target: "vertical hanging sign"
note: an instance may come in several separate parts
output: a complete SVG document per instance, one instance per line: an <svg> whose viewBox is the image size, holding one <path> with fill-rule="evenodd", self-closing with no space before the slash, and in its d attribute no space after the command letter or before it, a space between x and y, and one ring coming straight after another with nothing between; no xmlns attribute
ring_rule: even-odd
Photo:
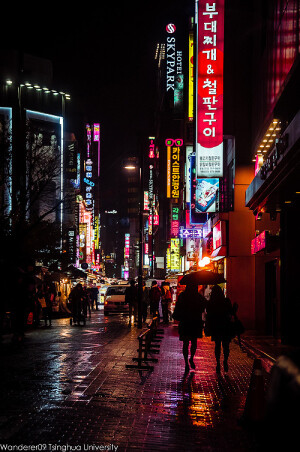
<svg viewBox="0 0 300 452"><path fill-rule="evenodd" d="M197 100L196 167L197 177L223 177L223 70L224 48L224 0L216 0L214 1L202 1L198 2L197 28L198 32L197 86Z"/></svg>
<svg viewBox="0 0 300 452"><path fill-rule="evenodd" d="M194 107L194 54L193 50L194 42L194 36L192 32L190 32L189 35L189 67L188 72L189 70L188 87L188 119L189 121L193 121L194 113L193 111Z"/></svg>

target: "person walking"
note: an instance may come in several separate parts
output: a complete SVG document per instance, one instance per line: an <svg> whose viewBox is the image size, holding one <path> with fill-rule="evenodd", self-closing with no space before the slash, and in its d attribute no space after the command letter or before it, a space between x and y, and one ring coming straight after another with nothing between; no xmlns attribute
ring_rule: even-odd
<svg viewBox="0 0 300 452"><path fill-rule="evenodd" d="M96 285L95 283L90 289L91 307L94 311L94 304L95 306L95 310L99 310L98 305L98 298L99 290Z"/></svg>
<svg viewBox="0 0 300 452"><path fill-rule="evenodd" d="M204 311L206 302L203 296L198 291L198 285L187 285L186 288L178 297L173 314L173 318L179 322L178 330L179 334L179 340L183 342L183 348L182 350L185 363L185 373L190 372L190 366L194 371L195 369L194 357L197 349L197 340L202 337L203 323L202 318L202 314ZM189 343L191 343L190 350L190 359L188 358L189 350Z"/></svg>
<svg viewBox="0 0 300 452"><path fill-rule="evenodd" d="M224 371L228 372L229 345L232 337L231 324L232 315L233 315L231 302L226 299L220 286L216 285L212 288L210 299L207 305L207 317L206 322L207 322L209 331L211 335L211 340L215 342L216 372L221 373L220 359L221 355L221 345L223 350L223 361Z"/></svg>
<svg viewBox="0 0 300 452"><path fill-rule="evenodd" d="M161 289L159 288L156 280L155 279L152 283L149 295L150 295L150 311L153 317L154 316L158 316L159 319L159 304L161 296Z"/></svg>
<svg viewBox="0 0 300 452"><path fill-rule="evenodd" d="M48 314L48 309L46 301L46 296L45 292L42 287L40 287L37 293L37 298L41 308L42 312L43 319L45 323L45 327L47 326Z"/></svg>
<svg viewBox="0 0 300 452"><path fill-rule="evenodd" d="M49 322L49 326L53 325L52 324L52 312L53 300L55 299L55 295L52 288L51 289L50 285L47 285L44 293L46 304L46 310L43 309L44 314L46 314L45 321L45 326L47 326L47 319Z"/></svg>
<svg viewBox="0 0 300 452"><path fill-rule="evenodd" d="M126 288L125 293L125 301L129 306L129 325L127 326L131 326L132 316L134 316L134 322L137 321L138 309L138 296L136 284L135 280L131 280L130 282L130 286Z"/></svg>
<svg viewBox="0 0 300 452"><path fill-rule="evenodd" d="M69 297L71 304L71 310L74 323L80 323L80 320L82 316L81 311L82 313L83 301L83 297L84 297L82 285L83 284L79 283L71 290Z"/></svg>
<svg viewBox="0 0 300 452"><path fill-rule="evenodd" d="M89 318L91 318L91 307L90 290L85 286L83 286L83 311L86 319L89 312Z"/></svg>
<svg viewBox="0 0 300 452"><path fill-rule="evenodd" d="M171 297L171 293L167 284L162 284L161 295L161 304L162 308L163 322L164 324L168 324L169 322L169 315L171 304L172 299Z"/></svg>
<svg viewBox="0 0 300 452"><path fill-rule="evenodd" d="M145 281L143 281L143 285L142 304L142 318L143 322L146 322L148 313L148 307L150 303L149 289L148 288L146 285Z"/></svg>

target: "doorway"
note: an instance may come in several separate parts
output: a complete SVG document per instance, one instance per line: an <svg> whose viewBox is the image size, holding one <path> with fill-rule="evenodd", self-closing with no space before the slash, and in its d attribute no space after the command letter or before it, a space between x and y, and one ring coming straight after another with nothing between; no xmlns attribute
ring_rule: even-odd
<svg viewBox="0 0 300 452"><path fill-rule="evenodd" d="M265 296L266 330L266 334L276 337L278 337L279 333L278 328L279 323L278 314L278 308L277 285L277 260L275 259L265 264Z"/></svg>

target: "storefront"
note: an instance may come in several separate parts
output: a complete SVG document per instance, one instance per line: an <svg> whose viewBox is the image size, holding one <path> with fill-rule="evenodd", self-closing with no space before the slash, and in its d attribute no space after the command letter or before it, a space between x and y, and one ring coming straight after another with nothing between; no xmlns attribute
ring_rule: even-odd
<svg viewBox="0 0 300 452"><path fill-rule="evenodd" d="M246 205L255 213L257 237L253 237L252 246L255 257L256 278L255 283L256 287L260 287L260 294L256 289L256 304L258 325L267 333L281 338L283 343L296 344L300 343L298 320L300 313L300 306L294 291L298 274L298 259L300 247L297 228L300 204L300 181L299 177L300 145L300 132L299 128L300 110L283 132L279 144L275 146L259 170L246 192Z"/></svg>

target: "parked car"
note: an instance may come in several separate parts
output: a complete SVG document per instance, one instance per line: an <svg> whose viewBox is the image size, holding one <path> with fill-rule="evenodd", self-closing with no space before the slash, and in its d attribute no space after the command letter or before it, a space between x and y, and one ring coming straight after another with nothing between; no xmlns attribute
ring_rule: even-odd
<svg viewBox="0 0 300 452"><path fill-rule="evenodd" d="M104 315L108 315L111 313L122 313L129 314L129 305L125 301L125 294L126 288L131 286L127 285L112 285L107 288L104 298Z"/></svg>

